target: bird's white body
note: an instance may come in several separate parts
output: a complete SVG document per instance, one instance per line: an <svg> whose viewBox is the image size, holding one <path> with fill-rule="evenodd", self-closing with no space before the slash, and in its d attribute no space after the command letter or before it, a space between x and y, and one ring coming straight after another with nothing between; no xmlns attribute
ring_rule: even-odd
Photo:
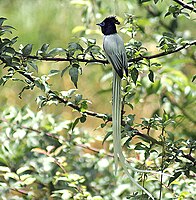
<svg viewBox="0 0 196 200"><path fill-rule="evenodd" d="M121 37L116 33L117 34L105 35L104 34L103 41L103 47L107 57L110 62L113 66L116 71L120 77L121 79L123 76L123 69L127 69L128 65L126 53L124 45L124 43Z"/></svg>

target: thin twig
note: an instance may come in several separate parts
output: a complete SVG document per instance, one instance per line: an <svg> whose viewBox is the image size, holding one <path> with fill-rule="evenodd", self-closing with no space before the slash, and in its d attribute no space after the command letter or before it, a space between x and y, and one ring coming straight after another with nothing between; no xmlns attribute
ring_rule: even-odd
<svg viewBox="0 0 196 200"><path fill-rule="evenodd" d="M195 7L188 5L190 4L187 4L180 0L172 0L175 1L178 5L179 3L182 7L192 11L196 13L196 8L193 8Z"/></svg>
<svg viewBox="0 0 196 200"><path fill-rule="evenodd" d="M23 189L12 188L9 190L13 190L12 191L20 193L20 195L28 195L29 192ZM33 195L32 194L32 196L33 196Z"/></svg>
<svg viewBox="0 0 196 200"><path fill-rule="evenodd" d="M193 41L189 43L187 43L179 47L178 47L175 49L167 52L167 51L156 54L149 56L141 56L134 59L130 59L129 62L134 62L139 61L144 59L144 58L148 60L156 58L161 57L175 53L187 48L191 46L196 45L196 40Z"/></svg>
<svg viewBox="0 0 196 200"><path fill-rule="evenodd" d="M20 125L20 128L23 129L24 129L35 132L39 134L43 133L45 135L54 139L58 140L62 140L62 138L60 138L58 134L52 134L46 131L42 130L35 129L31 127L28 127L24 125ZM85 144L80 144L74 143L75 146L85 149L89 150L95 153L100 153L100 149L95 148ZM138 132L134 134L136 135L134 136L139 135L141 137L147 138L145 137L147 136L148 139L150 136L148 136L144 134L135 129L134 130ZM105 155L109 157L114 157L114 155L110 153L104 152ZM0 121L7 123L9 123L9 121L7 119L3 118L1 118ZM12 125L16 125L16 123L12 122ZM66 142L66 140L67 139L63 138L63 141ZM127 160L127 162L132 162L129 160ZM61 167L59 164L60 163L55 163L57 164ZM19 126L18 123L17 126ZM155 140L154 137L153 139ZM159 145L158 141L157 142Z"/></svg>

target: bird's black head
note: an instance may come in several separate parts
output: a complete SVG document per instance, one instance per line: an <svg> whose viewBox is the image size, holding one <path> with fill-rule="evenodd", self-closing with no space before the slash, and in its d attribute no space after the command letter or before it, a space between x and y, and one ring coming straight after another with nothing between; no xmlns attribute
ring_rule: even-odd
<svg viewBox="0 0 196 200"><path fill-rule="evenodd" d="M104 35L108 35L117 33L116 27L116 23L118 26L120 23L115 16L111 16L106 18L100 23L96 25L99 25L101 28L102 32Z"/></svg>

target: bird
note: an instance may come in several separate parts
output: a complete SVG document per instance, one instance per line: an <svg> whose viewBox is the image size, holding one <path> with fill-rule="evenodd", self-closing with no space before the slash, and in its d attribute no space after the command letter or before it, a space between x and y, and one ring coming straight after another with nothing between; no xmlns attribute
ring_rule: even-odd
<svg viewBox="0 0 196 200"><path fill-rule="evenodd" d="M101 27L101 30L103 34L103 48L105 52L106 57L113 67L112 69L113 73L112 94L112 120L113 142L114 159L115 167L115 175L117 172L119 163L123 167L124 171L130 179L136 186L142 190L152 199L154 199L150 192L140 185L130 174L130 170L143 173L149 172L154 173L163 174L165 173L148 170L140 170L133 167L126 160L122 150L121 141L121 110L122 106L121 97L121 83L125 73L128 78L128 62L125 48L124 43L122 39L117 32L116 25L119 25L120 23L116 17L117 16L110 16L106 18L102 21L103 22L96 24Z"/></svg>
<svg viewBox="0 0 196 200"><path fill-rule="evenodd" d="M121 37L117 34L116 24L119 25L120 23L115 16L110 16L106 18L102 21L103 22L96 24L101 27L101 30L104 36L103 37L103 48L105 52L107 58L110 63L112 64L113 68L113 74L112 95L112 120L113 140L114 152L115 170L115 174L116 174L118 167L118 162L120 157L121 147L120 140L121 142L121 87L121 80L123 77L124 71L126 75L128 78L128 65L126 53L124 43Z"/></svg>

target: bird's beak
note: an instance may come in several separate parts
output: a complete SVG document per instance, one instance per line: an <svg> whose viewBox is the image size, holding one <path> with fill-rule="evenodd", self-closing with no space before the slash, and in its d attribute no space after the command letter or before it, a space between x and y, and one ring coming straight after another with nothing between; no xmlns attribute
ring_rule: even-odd
<svg viewBox="0 0 196 200"><path fill-rule="evenodd" d="M105 25L105 22L100 22L102 23L100 23L95 24L101 27Z"/></svg>

